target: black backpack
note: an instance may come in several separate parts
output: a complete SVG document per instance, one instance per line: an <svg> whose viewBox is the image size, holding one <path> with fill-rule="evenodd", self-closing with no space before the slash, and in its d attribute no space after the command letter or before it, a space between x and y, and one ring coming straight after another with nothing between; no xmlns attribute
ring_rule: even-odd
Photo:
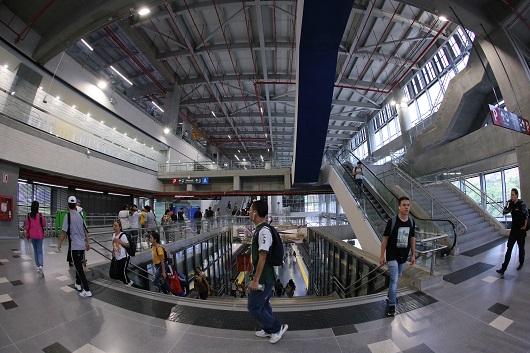
<svg viewBox="0 0 530 353"><path fill-rule="evenodd" d="M124 247L128 255L132 257L135 256L136 250L136 242L135 242L130 234L122 232L120 235L120 239L123 234L126 236L129 244L129 247Z"/></svg>
<svg viewBox="0 0 530 353"><path fill-rule="evenodd" d="M284 247L280 236L278 232L274 227L269 224L267 224L262 227L266 227L270 230L272 237L272 243L267 256L267 260L270 265L275 266L279 266L283 265L284 257Z"/></svg>

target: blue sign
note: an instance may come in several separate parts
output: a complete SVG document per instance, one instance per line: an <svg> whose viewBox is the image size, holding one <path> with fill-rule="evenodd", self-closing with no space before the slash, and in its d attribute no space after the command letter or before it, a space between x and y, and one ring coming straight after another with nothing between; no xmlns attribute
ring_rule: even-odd
<svg viewBox="0 0 530 353"><path fill-rule="evenodd" d="M201 184L209 184L209 177L202 177Z"/></svg>

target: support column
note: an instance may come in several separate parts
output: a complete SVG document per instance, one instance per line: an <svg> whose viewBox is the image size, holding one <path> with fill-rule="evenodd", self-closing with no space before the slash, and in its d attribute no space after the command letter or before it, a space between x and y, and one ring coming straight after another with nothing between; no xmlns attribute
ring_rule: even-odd
<svg viewBox="0 0 530 353"><path fill-rule="evenodd" d="M42 81L43 77L24 64L22 63L16 68L16 76L12 83L8 93L9 95L7 99L8 101L16 98L11 96L12 93L15 96L22 97L23 100L30 102L35 101L38 89ZM32 116L31 111L32 107L31 104L25 104L19 105L15 103L18 108L18 113L21 116L27 117L27 122L29 123L30 116Z"/></svg>
<svg viewBox="0 0 530 353"><path fill-rule="evenodd" d="M240 189L240 176L237 176L237 175L233 177L233 190L235 191L239 191Z"/></svg>
<svg viewBox="0 0 530 353"><path fill-rule="evenodd" d="M162 121L164 125L171 129L171 133L175 133L178 125L180 102L181 98L181 89L176 85L169 89L166 94L166 98L164 106L164 112Z"/></svg>
<svg viewBox="0 0 530 353"><path fill-rule="evenodd" d="M366 132L366 137L368 149L368 156L372 156L376 149L375 138L375 131L374 126L372 120L368 120L365 124Z"/></svg>
<svg viewBox="0 0 530 353"><path fill-rule="evenodd" d="M275 195L270 197L271 203L270 214L281 214L282 204L282 196Z"/></svg>
<svg viewBox="0 0 530 353"><path fill-rule="evenodd" d="M330 223L330 204L331 196L330 194L326 194L325 197L325 201L326 219L326 225L329 225Z"/></svg>
<svg viewBox="0 0 530 353"><path fill-rule="evenodd" d="M505 100L506 108L510 111L527 119L530 119L530 85L528 68L524 66L522 60L524 60L512 37L506 31L503 27L499 26L489 34L492 43L489 42L488 38L482 40L483 35L478 36L475 40L481 47L490 66L499 88L497 95ZM516 149L517 161L519 170L520 190L520 197L526 200L530 199L530 145L528 136L521 134L515 134L519 145Z"/></svg>
<svg viewBox="0 0 530 353"><path fill-rule="evenodd" d="M410 132L412 125L409 111L408 106L406 102L401 100L401 97L396 97L400 99L396 99L396 108L398 116L399 126L400 124L401 135L402 141L404 146L408 147L411 143Z"/></svg>

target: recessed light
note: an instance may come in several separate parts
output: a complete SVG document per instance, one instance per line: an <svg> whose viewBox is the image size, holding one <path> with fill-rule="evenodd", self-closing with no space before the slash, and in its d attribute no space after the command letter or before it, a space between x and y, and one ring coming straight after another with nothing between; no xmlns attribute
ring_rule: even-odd
<svg viewBox="0 0 530 353"><path fill-rule="evenodd" d="M146 15L151 12L150 11L148 8L144 7L145 8L141 8L138 12L139 15L144 16L142 15Z"/></svg>
<svg viewBox="0 0 530 353"><path fill-rule="evenodd" d="M81 42L92 51L93 51L93 48L83 39L81 39Z"/></svg>
<svg viewBox="0 0 530 353"><path fill-rule="evenodd" d="M443 22L447 22L449 20L444 16L439 16L439 20Z"/></svg>
<svg viewBox="0 0 530 353"><path fill-rule="evenodd" d="M164 134L168 134L170 130L170 129L166 127L164 130Z"/></svg>
<svg viewBox="0 0 530 353"><path fill-rule="evenodd" d="M106 81L102 80L98 82L97 86L101 89L105 89L107 87L108 83Z"/></svg>
<svg viewBox="0 0 530 353"><path fill-rule="evenodd" d="M75 109L76 109L76 105L73 105L72 108Z"/></svg>

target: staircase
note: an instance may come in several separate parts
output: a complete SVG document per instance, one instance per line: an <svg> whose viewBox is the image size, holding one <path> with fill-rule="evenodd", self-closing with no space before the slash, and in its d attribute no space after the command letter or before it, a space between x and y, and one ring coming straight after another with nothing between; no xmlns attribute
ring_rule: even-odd
<svg viewBox="0 0 530 353"><path fill-rule="evenodd" d="M459 234L458 241L458 246L460 253L473 249L503 238L501 238L500 230L496 229L485 217L475 210L474 205L469 202L464 198L462 193L447 185L439 184L425 187L428 191L463 223L467 229L464 234Z"/></svg>

